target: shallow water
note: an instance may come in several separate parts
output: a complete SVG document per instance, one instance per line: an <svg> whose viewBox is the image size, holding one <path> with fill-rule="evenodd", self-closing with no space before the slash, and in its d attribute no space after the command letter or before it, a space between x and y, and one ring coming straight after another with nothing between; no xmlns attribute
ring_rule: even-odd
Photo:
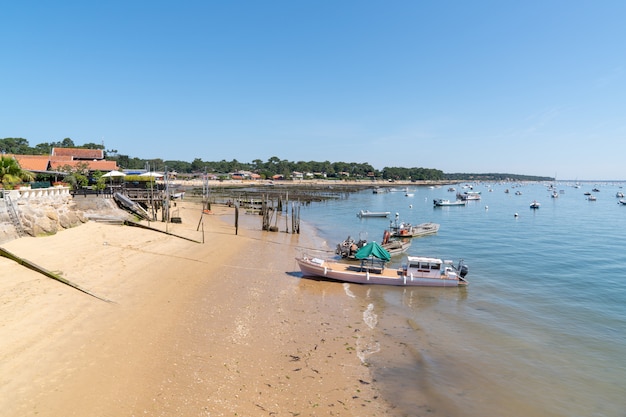
<svg viewBox="0 0 626 417"><path fill-rule="evenodd" d="M544 184L504 184L474 185L483 198L464 207L433 208L434 198L455 199L446 188L410 187L411 198L401 192L378 194L365 190L342 199L303 207L301 217L313 226L329 250L349 235L366 234L369 240L381 240L389 219L355 217L359 210L398 212L401 220L415 224L431 220L442 225L436 235L415 239L407 254L435 256L456 261L462 257L470 267L468 288L407 288L349 285L356 306L374 323L369 345L377 347L363 354L385 398L396 407L397 415L464 416L504 415L513 416L626 416L623 384L626 379L626 261L625 241L626 207L618 204L615 195L622 183L582 183L581 189L565 183L556 185L562 191L559 198L552 198ZM582 193L598 186L597 201L588 201ZM534 199L542 203L540 210L530 210L529 205ZM403 257L394 257L393 262L400 264Z"/></svg>

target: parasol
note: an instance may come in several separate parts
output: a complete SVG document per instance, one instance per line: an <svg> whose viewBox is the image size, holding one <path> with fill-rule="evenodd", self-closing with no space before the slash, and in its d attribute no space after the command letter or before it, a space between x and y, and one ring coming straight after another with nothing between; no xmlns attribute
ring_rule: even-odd
<svg viewBox="0 0 626 417"><path fill-rule="evenodd" d="M122 172L115 170L113 170L102 175L102 177L122 177L126 176L126 174Z"/></svg>
<svg viewBox="0 0 626 417"><path fill-rule="evenodd" d="M139 175L140 176L145 177L149 177L160 178L164 177L164 175L156 172L146 172Z"/></svg>

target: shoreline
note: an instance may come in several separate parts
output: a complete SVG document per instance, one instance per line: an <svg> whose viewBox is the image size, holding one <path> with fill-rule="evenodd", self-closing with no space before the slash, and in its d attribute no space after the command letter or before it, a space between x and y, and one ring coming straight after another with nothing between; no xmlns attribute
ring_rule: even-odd
<svg viewBox="0 0 626 417"><path fill-rule="evenodd" d="M238 236L224 219L234 219L234 209L215 207L214 214L201 216L206 243L201 244L148 230L92 222L46 237L18 239L4 243L3 247L114 302L108 304L24 268L7 259L0 257L0 312L6 321L0 328L0 406L6 416L139 415L167 416L268 415L389 415L390 407L380 398L369 371L359 358L359 337L368 330L358 305L337 284L299 278L294 260L298 246L306 245L311 236L264 232L253 225L256 216L241 216ZM180 201L181 224L168 224L171 233L199 240L200 205ZM152 223L151 227L165 227L162 223Z"/></svg>

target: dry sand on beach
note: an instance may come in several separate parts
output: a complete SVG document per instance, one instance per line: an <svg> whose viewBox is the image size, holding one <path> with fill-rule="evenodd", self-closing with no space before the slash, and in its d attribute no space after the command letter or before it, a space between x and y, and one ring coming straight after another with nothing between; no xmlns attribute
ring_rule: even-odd
<svg viewBox="0 0 626 417"><path fill-rule="evenodd" d="M238 235L234 234L234 210L215 206L213 214L203 216L204 244L145 229L91 222L49 237L23 238L6 243L2 247L66 278L112 303L97 299L23 267L6 258L0 258L0 407L3 416L282 416L389 416L391 410L379 397L368 369L359 358L362 341L368 331L359 301L347 296L341 284L300 279L293 258L307 236L260 231L260 218L241 214ZM183 223L167 225L169 232L202 242L199 207L191 202L180 202L177 208ZM164 223L150 224L164 230Z"/></svg>

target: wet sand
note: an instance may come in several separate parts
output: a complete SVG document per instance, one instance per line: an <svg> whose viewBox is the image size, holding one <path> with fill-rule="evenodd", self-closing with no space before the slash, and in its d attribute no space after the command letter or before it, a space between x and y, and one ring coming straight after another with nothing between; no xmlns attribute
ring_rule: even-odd
<svg viewBox="0 0 626 417"><path fill-rule="evenodd" d="M240 214L240 228L235 236L233 209L213 207L213 214L201 216L200 207L190 202L180 202L177 208L182 224L167 224L167 231L202 243L134 227L91 222L49 237L23 238L3 244L4 248L62 276L110 302L95 298L27 269L6 258L0 258L0 407L3 416L297 416L384 416L393 410L380 398L364 359L363 344L369 330L363 311L339 284L299 278L294 258L300 248L312 245L304 226L301 234L261 232L259 216ZM149 225L166 230L163 222Z"/></svg>

